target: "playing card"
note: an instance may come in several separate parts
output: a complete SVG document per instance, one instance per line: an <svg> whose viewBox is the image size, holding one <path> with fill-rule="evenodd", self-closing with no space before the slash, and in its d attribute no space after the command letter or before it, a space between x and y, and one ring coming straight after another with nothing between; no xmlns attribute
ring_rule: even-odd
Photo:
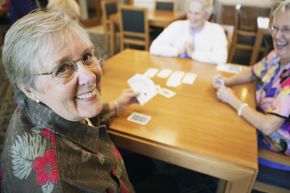
<svg viewBox="0 0 290 193"><path fill-rule="evenodd" d="M216 71L222 71L232 73L239 73L241 70L241 66L235 65L225 64L221 64L223 65L217 65L216 69L218 70Z"/></svg>
<svg viewBox="0 0 290 193"><path fill-rule="evenodd" d="M193 84L195 80L197 75L194 73L189 72L187 73L186 73L182 80L182 83L187 84Z"/></svg>
<svg viewBox="0 0 290 193"><path fill-rule="evenodd" d="M172 73L168 79L166 83L167 86L172 87L176 87L180 85L181 83L182 77L183 77L185 73L182 71L176 71Z"/></svg>
<svg viewBox="0 0 290 193"><path fill-rule="evenodd" d="M128 83L134 92L136 92L140 93L137 97L138 102L142 105L143 105L151 99L157 94L157 90L155 85L153 81L149 78L143 75L139 74L136 74L128 80Z"/></svg>
<svg viewBox="0 0 290 193"><path fill-rule="evenodd" d="M163 78L167 78L172 72L172 70L170 69L163 69L160 71L159 72L157 75L157 77Z"/></svg>
<svg viewBox="0 0 290 193"><path fill-rule="evenodd" d="M143 125L145 125L150 121L151 117L151 116L135 112L134 112L131 114L130 115L127 120L133 122Z"/></svg>
<svg viewBox="0 0 290 193"><path fill-rule="evenodd" d="M153 78L157 73L159 70L156 68L149 68L144 74L145 76L149 78Z"/></svg>
<svg viewBox="0 0 290 193"><path fill-rule="evenodd" d="M173 97L176 93L173 91L169 89L165 88L161 88L159 91L159 94L167 98L169 98Z"/></svg>

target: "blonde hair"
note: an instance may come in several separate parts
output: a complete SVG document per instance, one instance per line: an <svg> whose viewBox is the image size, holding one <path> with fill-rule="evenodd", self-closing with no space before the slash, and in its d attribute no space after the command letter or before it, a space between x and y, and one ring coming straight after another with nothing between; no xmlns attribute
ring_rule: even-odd
<svg viewBox="0 0 290 193"><path fill-rule="evenodd" d="M272 18L273 18L280 14L290 10L290 0L287 0L280 2L276 7L273 12L272 14Z"/></svg>
<svg viewBox="0 0 290 193"><path fill-rule="evenodd" d="M74 19L77 19L77 21L80 17L80 8L78 4L75 0L49 0L47 7L47 10L50 11L61 11L65 13Z"/></svg>
<svg viewBox="0 0 290 193"><path fill-rule="evenodd" d="M192 2L196 1L194 2L199 2L203 7L204 8L206 13L207 13L207 17L209 18L213 12L213 1L211 0L188 0L186 5L188 6L186 6L187 8L191 7L189 6Z"/></svg>

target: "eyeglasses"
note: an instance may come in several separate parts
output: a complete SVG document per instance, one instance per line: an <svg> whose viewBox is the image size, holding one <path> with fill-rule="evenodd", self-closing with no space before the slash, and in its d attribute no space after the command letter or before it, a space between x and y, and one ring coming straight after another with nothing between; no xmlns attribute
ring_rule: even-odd
<svg viewBox="0 0 290 193"><path fill-rule="evenodd" d="M290 27L283 26L285 27L280 28L276 26L270 26L269 29L270 32L274 34L278 33L280 31L282 34L286 35L290 35Z"/></svg>
<svg viewBox="0 0 290 193"><path fill-rule="evenodd" d="M76 73L78 69L77 63L80 61L81 61L83 65L90 69L96 68L97 65L98 67L98 62L96 57L95 54L95 49L90 49L83 54L80 59L73 61L74 60L64 62L60 65L56 67L50 72L36 74L36 76L47 75L52 75L53 78L58 78L62 79L71 77L75 71Z"/></svg>

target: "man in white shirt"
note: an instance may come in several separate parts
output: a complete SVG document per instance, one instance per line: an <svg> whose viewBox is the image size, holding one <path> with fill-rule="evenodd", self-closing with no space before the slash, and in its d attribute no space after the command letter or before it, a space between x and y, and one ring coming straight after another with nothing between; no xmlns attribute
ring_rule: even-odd
<svg viewBox="0 0 290 193"><path fill-rule="evenodd" d="M173 22L166 28L163 31L152 43L150 49L150 54L172 57L176 57L191 58L195 60L208 63L219 64L225 63L227 59L227 39L223 28L220 24L212 23L207 21L212 12L212 6L209 0L189 0L187 5L187 20L182 20Z"/></svg>

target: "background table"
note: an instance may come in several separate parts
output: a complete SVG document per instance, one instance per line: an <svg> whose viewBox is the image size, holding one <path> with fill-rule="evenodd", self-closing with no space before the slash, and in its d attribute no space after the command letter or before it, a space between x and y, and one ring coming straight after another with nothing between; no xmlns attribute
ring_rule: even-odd
<svg viewBox="0 0 290 193"><path fill-rule="evenodd" d="M120 117L113 120L110 126L109 132L113 141L120 147L183 167L219 178L227 181L226 192L237 193L250 193L253 184L257 173L257 147L256 132L254 128L240 117L238 117L231 107L219 101L216 97L216 93L211 84L213 75L217 73L215 69L216 65L198 63L188 59L167 58L163 57L152 56L146 51L126 50L110 59L105 63L102 84L103 95L104 101L109 101L114 99L120 94L123 89L128 87L127 80L136 73L143 73L150 67L161 68L167 68L197 73L197 79L193 85L181 85L176 88L169 88L177 93L173 98L168 99L160 95L154 97L153 99L143 106L135 104L126 110ZM253 105L253 86L247 85L245 86L238 86L234 88L235 93L243 100ZM152 116L151 122L144 126L127 121L127 117L133 112L138 112ZM164 87L167 80L155 77L154 82Z"/></svg>

